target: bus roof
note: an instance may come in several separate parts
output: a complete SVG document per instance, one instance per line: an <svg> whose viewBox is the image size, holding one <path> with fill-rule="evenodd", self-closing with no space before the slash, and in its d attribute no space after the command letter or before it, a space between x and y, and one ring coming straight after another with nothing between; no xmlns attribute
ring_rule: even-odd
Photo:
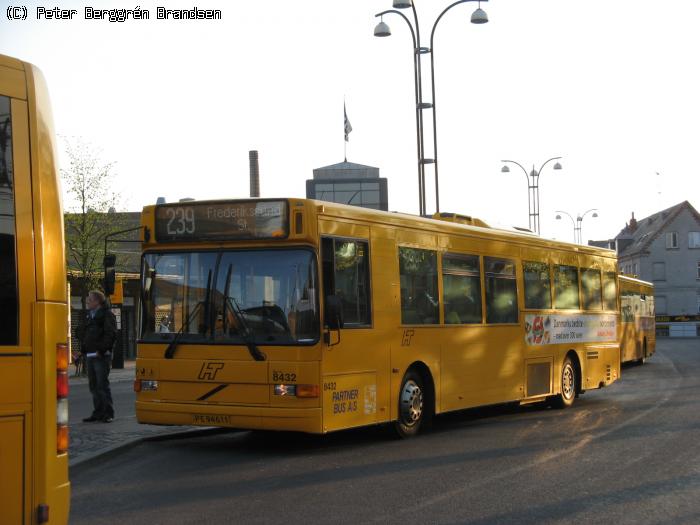
<svg viewBox="0 0 700 525"><path fill-rule="evenodd" d="M399 227L417 229L437 233L471 235L483 238L487 237L544 249L555 249L583 254L615 259L617 254L614 250L559 241L544 239L528 230L516 228L493 227L481 220L470 216L448 213L437 214L432 217L424 217L398 212L390 212L337 203L301 198L283 198L275 199L266 198L262 199L223 199L182 202L183 205L196 203L200 204L208 202L214 203L256 201L288 201L291 209L302 207L308 210L312 209L319 215ZM144 213L151 214L158 204L144 206ZM171 206L178 204L174 202L165 204Z"/></svg>

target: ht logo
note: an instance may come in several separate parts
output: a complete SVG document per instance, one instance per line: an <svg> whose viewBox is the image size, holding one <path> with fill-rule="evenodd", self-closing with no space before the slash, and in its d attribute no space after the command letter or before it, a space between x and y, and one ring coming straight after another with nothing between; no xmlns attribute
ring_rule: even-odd
<svg viewBox="0 0 700 525"><path fill-rule="evenodd" d="M214 381L219 370L223 369L225 363L221 362L205 362L202 366L198 378L201 380L207 380Z"/></svg>

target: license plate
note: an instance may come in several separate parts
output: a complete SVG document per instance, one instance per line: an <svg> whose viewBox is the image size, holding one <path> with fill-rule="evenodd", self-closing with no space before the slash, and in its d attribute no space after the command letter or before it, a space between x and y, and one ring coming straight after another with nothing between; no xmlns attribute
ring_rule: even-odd
<svg viewBox="0 0 700 525"><path fill-rule="evenodd" d="M193 424L199 425L222 426L227 426L231 424L229 415L219 415L197 414L193 414Z"/></svg>

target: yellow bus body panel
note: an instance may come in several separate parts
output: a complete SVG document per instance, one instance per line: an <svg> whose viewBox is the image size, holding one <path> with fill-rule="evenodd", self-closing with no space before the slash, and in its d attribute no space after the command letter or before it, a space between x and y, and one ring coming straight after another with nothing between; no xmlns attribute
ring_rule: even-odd
<svg viewBox="0 0 700 525"><path fill-rule="evenodd" d="M38 505L49 505L50 523L63 524L68 522L70 495L67 454L58 455L56 451L56 345L67 341L68 312L62 212L49 100L43 78L34 66L0 54L0 96L9 97L11 113L15 236L19 327L17 346L0 346L0 469L3 477L0 486L0 523L36 523Z"/></svg>

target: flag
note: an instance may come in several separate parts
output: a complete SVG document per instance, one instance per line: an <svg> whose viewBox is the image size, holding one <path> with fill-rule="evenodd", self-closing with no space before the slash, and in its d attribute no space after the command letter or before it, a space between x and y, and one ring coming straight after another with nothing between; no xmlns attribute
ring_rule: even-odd
<svg viewBox="0 0 700 525"><path fill-rule="evenodd" d="M345 141L348 142L349 140L349 134L352 130L352 127L346 113L345 104L344 105L344 127Z"/></svg>

